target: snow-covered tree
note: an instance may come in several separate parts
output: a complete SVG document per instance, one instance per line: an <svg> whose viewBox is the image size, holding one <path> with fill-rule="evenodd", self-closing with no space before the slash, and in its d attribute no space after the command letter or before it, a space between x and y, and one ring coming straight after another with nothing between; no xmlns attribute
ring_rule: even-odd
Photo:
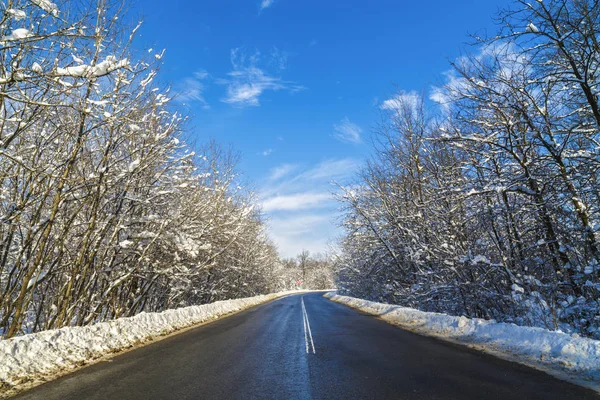
<svg viewBox="0 0 600 400"><path fill-rule="evenodd" d="M146 55L148 59L135 60L130 45L136 29L129 32L121 23L121 7L103 0L55 3L47 0L10 0L1 11L0 34L0 332L4 337L68 325L82 325L145 311L160 311L166 308L263 293L270 289L270 279L279 262L275 248L265 234L265 227L253 195L240 187L234 156L211 143L198 156L180 139L186 120L170 105L169 90L161 90L155 82L162 53Z"/></svg>
<svg viewBox="0 0 600 400"><path fill-rule="evenodd" d="M597 1L552 0L514 3L516 8L502 13L500 34L485 40L470 54L457 60L444 88L437 90L435 99L443 104L440 109L428 110L419 97L402 93L386 103L377 155L366 167L357 182L340 196L346 211L344 238L336 261L339 285L349 293L426 309L574 331L594 337L600 336L600 280L598 232L600 220L598 173L599 153L598 82L600 5Z"/></svg>

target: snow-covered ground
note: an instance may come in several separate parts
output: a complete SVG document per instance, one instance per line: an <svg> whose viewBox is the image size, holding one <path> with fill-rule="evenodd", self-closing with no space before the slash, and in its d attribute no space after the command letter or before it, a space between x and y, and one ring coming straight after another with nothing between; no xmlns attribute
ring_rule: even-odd
<svg viewBox="0 0 600 400"><path fill-rule="evenodd" d="M548 330L491 321L426 312L404 307L373 302L328 292L325 296L331 300L379 317L388 322L414 332L455 342L542 370L557 377L592 389L600 392L600 341Z"/></svg>
<svg viewBox="0 0 600 400"><path fill-rule="evenodd" d="M158 313L141 313L133 317L119 319L83 327L68 327L31 334L0 341L0 398L64 374L115 353L182 329L260 304L280 297L305 291L290 291L234 300L221 301L209 304L170 310Z"/></svg>

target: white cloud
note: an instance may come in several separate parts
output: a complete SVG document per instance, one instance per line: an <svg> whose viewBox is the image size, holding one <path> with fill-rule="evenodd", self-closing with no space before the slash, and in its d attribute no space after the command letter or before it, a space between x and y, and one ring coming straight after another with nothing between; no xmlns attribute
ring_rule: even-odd
<svg viewBox="0 0 600 400"><path fill-rule="evenodd" d="M227 103L244 105L257 106L260 104L258 98L262 93L264 89L257 85L244 83L230 86L228 90L228 97L224 101Z"/></svg>
<svg viewBox="0 0 600 400"><path fill-rule="evenodd" d="M449 114L450 108L451 98L443 88L437 87L432 87L429 95L429 99L439 105L441 110L445 114Z"/></svg>
<svg viewBox="0 0 600 400"><path fill-rule="evenodd" d="M270 220L270 224L271 228L279 232L285 231L289 234L294 235L299 235L312 232L314 230L314 226L320 224L330 222L330 218L326 215L309 213L305 213L289 218L274 218Z"/></svg>
<svg viewBox="0 0 600 400"><path fill-rule="evenodd" d="M361 164L356 160L349 157L344 159L339 159L327 160L308 168L292 164L283 164L275 168L270 171L270 178L265 186L261 189L260 198L267 199L274 196L299 193L304 192L314 192L315 190L326 192L335 188L332 185L332 181L344 183L353 177Z"/></svg>
<svg viewBox="0 0 600 400"><path fill-rule="evenodd" d="M455 71L451 70L442 73L445 77L445 85L441 87L436 85L432 87L428 98L441 106L442 111L446 113L449 111L451 102L453 101L452 96L452 92L458 91L459 92L463 90L468 86L467 82L464 78L457 75ZM462 59L457 62L463 63L466 62L466 59Z"/></svg>
<svg viewBox="0 0 600 400"><path fill-rule="evenodd" d="M275 0L262 0L261 4L260 5L260 9L263 10L272 6L275 2Z"/></svg>
<svg viewBox="0 0 600 400"><path fill-rule="evenodd" d="M314 193L306 192L304 193L299 193L291 195L276 196L268 199L262 203L262 207L265 212L276 211L284 211L323 208L332 198L330 193Z"/></svg>
<svg viewBox="0 0 600 400"><path fill-rule="evenodd" d="M227 94L223 101L227 103L239 106L260 106L259 97L266 91L276 91L285 90L291 92L296 92L305 88L293 82L285 81L278 77L271 76L262 69L257 66L261 54L257 52L251 55L247 55L239 49L231 49L231 61L233 68L226 79L220 79L216 82L227 86Z"/></svg>
<svg viewBox="0 0 600 400"><path fill-rule="evenodd" d="M491 82L495 85L497 91L502 92L501 88L504 87L504 82L508 82L512 81L514 76L527 76L526 72L532 67L529 58L525 56L516 48L514 43L510 42L504 43L498 42L492 44L483 46L479 48L477 53L466 56L459 57L453 62L457 67L468 75L477 76L477 69L491 61L495 64L495 75ZM472 86L490 84L490 81L486 82L476 80L470 81L454 69L443 72L446 82L441 86L433 86L430 91L429 99L439 104L443 112L447 114L450 110L452 102L462 97L464 93L470 91Z"/></svg>
<svg viewBox="0 0 600 400"><path fill-rule="evenodd" d="M270 55L269 65L274 65L277 70L281 72L287 68L288 62L288 58L289 56L287 52L281 50L274 46Z"/></svg>
<svg viewBox="0 0 600 400"><path fill-rule="evenodd" d="M195 72L194 75L197 79L203 80L209 77L210 76L208 72L206 70L202 70L202 69Z"/></svg>
<svg viewBox="0 0 600 400"><path fill-rule="evenodd" d="M414 110L418 107L421 101L421 97L416 91L406 92L402 91L390 99L386 100L381 104L380 108L384 110L397 111L401 110L405 107L409 107Z"/></svg>
<svg viewBox="0 0 600 400"><path fill-rule="evenodd" d="M430 92L429 99L439 104L445 104L448 100L448 98L441 88L437 87L432 87L431 94Z"/></svg>
<svg viewBox="0 0 600 400"><path fill-rule="evenodd" d="M361 138L362 129L357 125L353 123L346 117L338 124L334 124L334 132L333 136L340 141L348 143L355 143L353 144L361 143L362 139Z"/></svg>
<svg viewBox="0 0 600 400"><path fill-rule="evenodd" d="M204 84L192 78L187 78L183 80L181 85L183 89L182 90L177 97L177 100L181 102L187 102L196 101L205 102L203 95L204 88Z"/></svg>
<svg viewBox="0 0 600 400"><path fill-rule="evenodd" d="M202 104L205 109L210 108L204 96L205 85L202 81L207 79L210 75L204 70L199 70L191 77L186 78L177 85L175 90L177 94L175 98L178 102L185 103L198 102Z"/></svg>
<svg viewBox="0 0 600 400"><path fill-rule="evenodd" d="M270 235L275 238L279 252L284 257L294 257L304 249L308 250L312 253L324 252L328 250L328 238L333 238L337 234L335 225L332 217L330 213L320 213L304 212L296 214L293 217L287 216L280 218L272 218L268 223Z"/></svg>
<svg viewBox="0 0 600 400"><path fill-rule="evenodd" d="M273 168L270 172L269 180L271 181L275 181L280 179L284 177L294 171L298 166L293 164L283 164L283 165Z"/></svg>
<svg viewBox="0 0 600 400"><path fill-rule="evenodd" d="M304 249L314 252L321 252L327 250L330 240L340 233L334 221L339 217L338 205L332 193L336 191L336 186L332 185L332 180L344 185L352 178L359 167L359 162L350 158L329 160L310 166L286 163L271 169L259 195L262 200L263 210L270 218L269 229L270 236L277 244L281 255L287 257L294 256Z"/></svg>
<svg viewBox="0 0 600 400"><path fill-rule="evenodd" d="M306 171L299 175L299 179L306 181L313 182L319 180L323 180L329 183L333 180L344 180L351 177L355 173L359 166L358 160L347 158L346 159L330 160L325 161L318 164L314 167Z"/></svg>
<svg viewBox="0 0 600 400"><path fill-rule="evenodd" d="M272 155L273 149L271 148L265 150L260 153L262 156L266 156L265 157L270 155L271 153Z"/></svg>

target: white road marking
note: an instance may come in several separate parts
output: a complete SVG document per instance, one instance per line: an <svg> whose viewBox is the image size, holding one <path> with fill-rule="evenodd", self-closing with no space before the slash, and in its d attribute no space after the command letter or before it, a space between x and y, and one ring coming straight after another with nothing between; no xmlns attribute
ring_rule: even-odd
<svg viewBox="0 0 600 400"><path fill-rule="evenodd" d="M309 340L308 340L310 337L310 342L312 349L312 354L316 354L315 348L309 321L308 316L305 305L303 299L304 296L302 296L301 299L302 310L303 316L304 332L305 336L306 352L308 355L309 351Z"/></svg>
<svg viewBox="0 0 600 400"><path fill-rule="evenodd" d="M304 308L302 308L302 313L304 328L304 333L306 349L306 353L308 354L309 352L309 348L307 332L307 328L306 319L304 315ZM302 306L304 307L304 305L302 302Z"/></svg>

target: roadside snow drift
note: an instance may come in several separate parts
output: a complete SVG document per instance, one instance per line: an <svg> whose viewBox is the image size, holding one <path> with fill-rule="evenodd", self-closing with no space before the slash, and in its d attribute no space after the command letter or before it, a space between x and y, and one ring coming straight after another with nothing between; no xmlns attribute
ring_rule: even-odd
<svg viewBox="0 0 600 400"><path fill-rule="evenodd" d="M209 304L170 310L158 313L141 313L133 317L119 319L83 327L68 327L31 334L0 341L0 398L63 374L110 354L126 349L164 335L234 312L243 310L251 307L299 291L293 291L233 300L221 301Z"/></svg>
<svg viewBox="0 0 600 400"><path fill-rule="evenodd" d="M388 322L414 332L455 342L542 370L557 377L592 389L600 392L600 341L580 337L538 328L517 326L513 324L501 323L479 319L451 316L444 314L425 312L413 309L328 293L323 296L331 300L379 317Z"/></svg>

